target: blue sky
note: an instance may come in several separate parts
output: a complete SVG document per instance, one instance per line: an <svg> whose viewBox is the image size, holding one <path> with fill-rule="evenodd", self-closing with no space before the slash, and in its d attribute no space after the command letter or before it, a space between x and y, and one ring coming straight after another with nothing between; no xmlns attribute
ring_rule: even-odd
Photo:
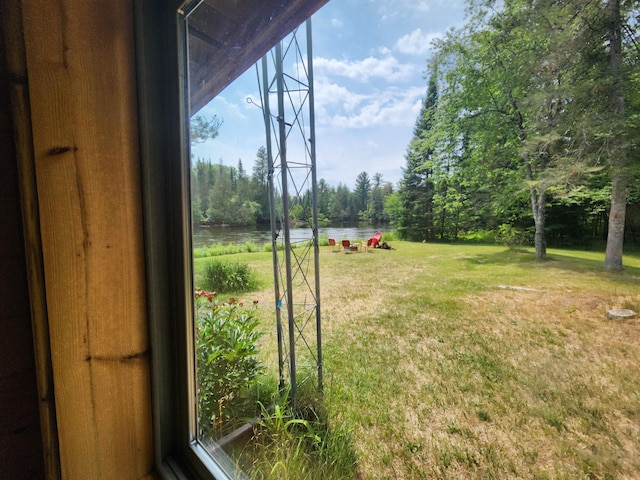
<svg viewBox="0 0 640 480"><path fill-rule="evenodd" d="M464 0L332 0L313 16L314 88L315 97L317 168L318 178L323 178L334 187L340 182L352 188L359 173L365 170L370 176L380 172L385 180L396 184L401 177L405 154L427 85L425 73L431 40L441 36L452 27L460 27L464 18ZM215 114L224 120L218 138L192 148L193 156L236 167L240 158L245 169L250 175L257 150L266 143L261 110L246 100L250 97L259 103L258 84L253 66L198 113L208 117Z"/></svg>

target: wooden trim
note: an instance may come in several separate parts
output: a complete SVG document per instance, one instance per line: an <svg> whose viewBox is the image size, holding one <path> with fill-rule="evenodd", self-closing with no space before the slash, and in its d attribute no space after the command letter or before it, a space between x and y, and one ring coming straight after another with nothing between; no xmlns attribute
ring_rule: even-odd
<svg viewBox="0 0 640 480"><path fill-rule="evenodd" d="M44 275L35 174L28 89L27 84L27 69L22 24L22 12L19 0L11 0L2 3L0 17L2 19L8 69L13 79L10 94L20 189L28 278L36 372L45 474L47 479L56 480L61 478L60 464L53 384L53 377L46 302L45 298Z"/></svg>
<svg viewBox="0 0 640 480"><path fill-rule="evenodd" d="M40 222L62 476L66 479L110 478L135 479L146 477L153 469L148 333L147 329L138 141L136 88L132 0L58 0L22 0L23 15Z"/></svg>

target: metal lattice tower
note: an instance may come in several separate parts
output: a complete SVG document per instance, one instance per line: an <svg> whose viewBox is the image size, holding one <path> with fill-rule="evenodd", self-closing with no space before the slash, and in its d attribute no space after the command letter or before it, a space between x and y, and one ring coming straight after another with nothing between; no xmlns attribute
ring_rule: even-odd
<svg viewBox="0 0 640 480"><path fill-rule="evenodd" d="M322 365L317 192L311 25L311 20L306 21L306 37L301 38L300 27L278 44L262 60L262 78L261 93L266 133L275 297L276 326L277 330L280 389L284 388L288 377L292 402L296 401L297 388L305 382L316 379L318 389L323 390ZM303 235L292 235L291 212L296 211L296 231L305 230ZM277 113L272 113L271 103L275 100ZM302 50L306 43L306 55Z"/></svg>

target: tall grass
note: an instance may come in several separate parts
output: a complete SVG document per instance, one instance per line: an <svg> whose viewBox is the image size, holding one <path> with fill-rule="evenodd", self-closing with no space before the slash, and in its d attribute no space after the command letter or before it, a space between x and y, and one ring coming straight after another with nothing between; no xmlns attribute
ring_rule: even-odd
<svg viewBox="0 0 640 480"><path fill-rule="evenodd" d="M317 480L354 478L356 462L349 432L345 425L329 419L324 397L307 384L299 391L295 409L288 401L287 392L276 398L272 407L268 408L262 405L262 415L254 429L254 439L239 456L239 462L252 478L268 480L293 479Z"/></svg>
<svg viewBox="0 0 640 480"><path fill-rule="evenodd" d="M251 241L247 241L243 244L236 245L234 244L213 244L209 246L194 248L193 253L193 258L200 258L235 254L242 253L250 253L263 251L265 247L261 247Z"/></svg>

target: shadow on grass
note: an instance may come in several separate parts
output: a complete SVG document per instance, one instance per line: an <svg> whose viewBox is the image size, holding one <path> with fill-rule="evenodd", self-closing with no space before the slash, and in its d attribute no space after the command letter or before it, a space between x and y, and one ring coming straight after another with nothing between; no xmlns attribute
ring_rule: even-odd
<svg viewBox="0 0 640 480"><path fill-rule="evenodd" d="M529 251L525 249L508 249L489 254L480 254L462 258L460 260L481 265L508 265L535 262L535 253Z"/></svg>
<svg viewBox="0 0 640 480"><path fill-rule="evenodd" d="M470 257L466 257L460 260L480 265L517 265L523 268L532 268L544 267L545 265L578 273L583 273L588 272L606 275L621 281L627 280L632 282L636 280L640 279L640 268L634 266L624 265L624 272L612 272L604 270L603 263L603 259L595 259L585 258L577 254L575 256L566 251L562 253L548 252L546 259L540 261L536 260L534 251L522 248L520 249L508 249L489 254L481 254Z"/></svg>

